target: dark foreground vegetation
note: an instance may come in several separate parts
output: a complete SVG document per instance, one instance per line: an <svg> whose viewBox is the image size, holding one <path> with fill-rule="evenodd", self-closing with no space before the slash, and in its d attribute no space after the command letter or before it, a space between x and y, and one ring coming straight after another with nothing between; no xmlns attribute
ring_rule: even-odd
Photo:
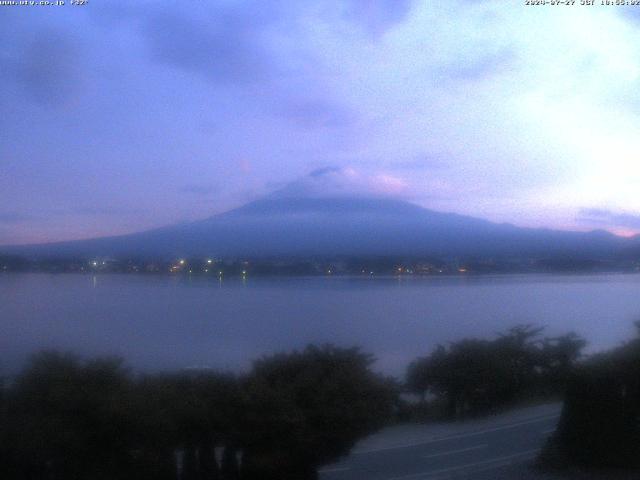
<svg viewBox="0 0 640 480"><path fill-rule="evenodd" d="M118 359L82 361L70 355L48 352L36 354L14 382L3 389L0 448L0 477L6 480L38 480L195 479L300 480L317 478L317 467L348 453L356 440L380 427L391 415L395 394L394 383L370 371L371 357L355 349L311 346L301 352L275 355L258 360L249 374L243 378L207 371L160 374L134 378Z"/></svg>
<svg viewBox="0 0 640 480"><path fill-rule="evenodd" d="M490 413L525 401L566 396L562 418L542 457L545 464L578 464L590 467L640 467L640 337L609 353L582 359L585 341L573 332L559 337L544 337L542 328L521 324L490 340L464 339L438 348L408 365L405 387L370 370L373 358L357 349L309 346L305 350L262 357L245 376L204 369L141 375L133 375L118 358L80 359L70 354L43 352L34 355L21 373L0 388L0 478L10 480L116 480L120 479L199 480L304 480L317 478L318 467L335 461L349 452L357 440L394 421L459 418ZM401 390L417 394L418 402L401 400Z"/></svg>
<svg viewBox="0 0 640 480"><path fill-rule="evenodd" d="M533 399L557 397L563 394L569 375L582 354L586 342L574 332L558 337L542 337L543 328L530 325L518 325L492 340L466 339L452 343L447 347L440 345L428 356L417 359L407 368L407 388L420 396L422 400L416 407L417 415L433 416L434 411L452 419L489 413L516 403Z"/></svg>
<svg viewBox="0 0 640 480"><path fill-rule="evenodd" d="M581 364L569 378L562 415L556 433L549 441L540 458L546 466L559 467L568 467L575 465L590 468L603 468L640 469L640 322L636 322L637 332L636 338L611 351L594 356Z"/></svg>

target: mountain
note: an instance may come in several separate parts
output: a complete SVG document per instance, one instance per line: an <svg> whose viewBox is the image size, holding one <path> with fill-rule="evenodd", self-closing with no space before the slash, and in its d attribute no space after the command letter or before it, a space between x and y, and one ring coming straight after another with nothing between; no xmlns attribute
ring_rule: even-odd
<svg viewBox="0 0 640 480"><path fill-rule="evenodd" d="M499 224L472 217L429 210L404 201L386 198L339 195L327 197L288 195L276 193L231 211L191 223L166 227L128 235L49 244L0 248L5 253L28 255L32 257L56 256L161 257L205 256L244 257L366 255L383 255L457 257L536 257L569 256L573 258L611 258L638 244L637 240L619 237L605 231L575 232L522 228L507 224Z"/></svg>

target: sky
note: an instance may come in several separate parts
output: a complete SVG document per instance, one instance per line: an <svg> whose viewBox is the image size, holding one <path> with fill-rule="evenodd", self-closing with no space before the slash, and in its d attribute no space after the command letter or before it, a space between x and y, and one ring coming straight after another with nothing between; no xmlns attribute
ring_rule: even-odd
<svg viewBox="0 0 640 480"><path fill-rule="evenodd" d="M85 6L0 6L0 244L35 243L119 234L204 218L236 207L305 179L321 177L327 194L392 195L426 207L525 226L580 230L603 229L626 235L640 233L640 6L525 6L521 0L452 0L444 2L410 0L128 1L89 1Z"/></svg>

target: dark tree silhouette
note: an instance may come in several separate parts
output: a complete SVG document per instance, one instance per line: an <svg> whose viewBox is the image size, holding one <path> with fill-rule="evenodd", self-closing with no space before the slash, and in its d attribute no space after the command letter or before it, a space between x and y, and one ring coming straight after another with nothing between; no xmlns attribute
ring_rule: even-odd
<svg viewBox="0 0 640 480"><path fill-rule="evenodd" d="M228 443L224 448L221 460L221 470L220 468L221 476L220 474L221 480L236 480L240 479L240 471L238 463L238 450Z"/></svg>
<svg viewBox="0 0 640 480"><path fill-rule="evenodd" d="M394 400L394 387L388 380L373 373L370 369L373 358L355 349L346 349L330 346L319 347L309 346L304 351L266 357L256 362L246 385L250 404L247 412L250 431L244 442L243 479L255 479L304 480L317 478L317 466L334 461L349 452L356 440L382 426L390 416Z"/></svg>
<svg viewBox="0 0 640 480"><path fill-rule="evenodd" d="M417 359L407 367L406 384L408 389L425 399L429 393L445 401L446 415L451 418L469 414L478 414L496 409L530 396L557 393L563 388L568 374L579 357L585 342L575 334L544 340L539 339L543 328L527 325L517 325L493 340L467 339L451 343L448 347L440 345L428 356Z"/></svg>
<svg viewBox="0 0 640 480"><path fill-rule="evenodd" d="M346 454L357 439L385 423L390 417L395 391L390 382L370 371L372 358L356 349L310 346L302 352L276 355L257 361L252 372L244 379L207 370L157 374L133 378L119 359L107 358L83 361L70 354L46 352L35 355L13 384L0 390L0 466L3 480L125 480L222 480L257 479L300 480L315 478L317 466Z"/></svg>
<svg viewBox="0 0 640 480"><path fill-rule="evenodd" d="M640 335L633 340L610 352L601 354L592 358L571 375L560 421L556 433L549 442L542 458L549 462L572 463L590 466L640 468ZM640 324L636 324L640 334Z"/></svg>
<svg viewBox="0 0 640 480"><path fill-rule="evenodd" d="M181 480L187 480L204 478L215 479L220 478L220 469L215 456L215 448L235 443L240 432L243 403L239 382L234 376L210 371L197 371L155 375L142 378L137 389L141 421L144 427L139 430L146 433L142 439L141 444L150 457L162 460L156 465L157 469L150 478L161 474L175 476L175 469L180 471ZM174 464L174 457L182 458L178 465Z"/></svg>
<svg viewBox="0 0 640 480"><path fill-rule="evenodd" d="M549 394L559 393L563 393L569 381L570 376L578 362L582 357L582 352L586 345L586 341L574 332L556 337L545 337L541 346L539 368L538 375L541 381L541 388Z"/></svg>
<svg viewBox="0 0 640 480"><path fill-rule="evenodd" d="M27 479L115 479L126 478L133 459L127 443L133 431L133 419L129 416L130 382L128 374L119 359L101 359L82 363L73 356L44 351L32 357L25 371L19 376L7 397L3 447L8 472L4 478Z"/></svg>

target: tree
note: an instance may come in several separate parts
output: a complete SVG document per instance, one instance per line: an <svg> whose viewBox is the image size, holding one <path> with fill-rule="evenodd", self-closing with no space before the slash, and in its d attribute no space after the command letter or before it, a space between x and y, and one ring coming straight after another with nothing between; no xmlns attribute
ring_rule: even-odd
<svg viewBox="0 0 640 480"><path fill-rule="evenodd" d="M539 375L542 380L543 386L549 394L554 394L563 393L567 385L575 366L582 357L582 351L586 345L586 341L574 332L556 337L546 337L542 342L540 354L540 370Z"/></svg>
<svg viewBox="0 0 640 480"><path fill-rule="evenodd" d="M174 458L178 452L182 460L180 464L181 480L189 480L197 478L218 479L221 475L220 466L216 463L215 448L232 446L237 443L242 424L242 410L244 405L239 383L233 375L206 370L202 371L156 374L141 378L137 386L141 437L140 448L148 459L157 459L145 468L148 478L157 478L163 475L167 478L175 478L176 464Z"/></svg>
<svg viewBox="0 0 640 480"><path fill-rule="evenodd" d="M409 365L406 375L406 385L409 390L421 395L424 400L429 393L445 401L447 416L451 418L467 414L478 414L501 407L527 396L535 395L540 389L540 381L546 386L542 391L557 390L579 357L585 342L574 333L543 341L539 338L543 328L530 325L516 325L493 340L465 339L452 343L447 347L440 345L428 356L419 358Z"/></svg>
<svg viewBox="0 0 640 480"><path fill-rule="evenodd" d="M382 426L391 416L395 393L390 381L372 372L370 368L373 358L355 348L347 349L327 345L322 347L309 346L303 351L265 357L255 362L246 384L248 397L247 416L249 428L243 442L243 479L305 480L317 478L317 466L331 462L348 453L357 440Z"/></svg>
<svg viewBox="0 0 640 480"><path fill-rule="evenodd" d="M559 457L569 462L588 466L640 468L640 335L635 339L616 349L593 357L580 368L571 375L558 428L556 434L546 449L547 457L551 451L559 452Z"/></svg>
<svg viewBox="0 0 640 480"><path fill-rule="evenodd" d="M119 359L108 358L98 359L82 363L73 355L50 352L42 352L32 357L25 371L17 377L15 384L7 396L5 443L8 473L5 478L34 479L47 478L56 479L126 479L132 459L129 444L133 428L132 418L128 415L130 383L129 375Z"/></svg>

